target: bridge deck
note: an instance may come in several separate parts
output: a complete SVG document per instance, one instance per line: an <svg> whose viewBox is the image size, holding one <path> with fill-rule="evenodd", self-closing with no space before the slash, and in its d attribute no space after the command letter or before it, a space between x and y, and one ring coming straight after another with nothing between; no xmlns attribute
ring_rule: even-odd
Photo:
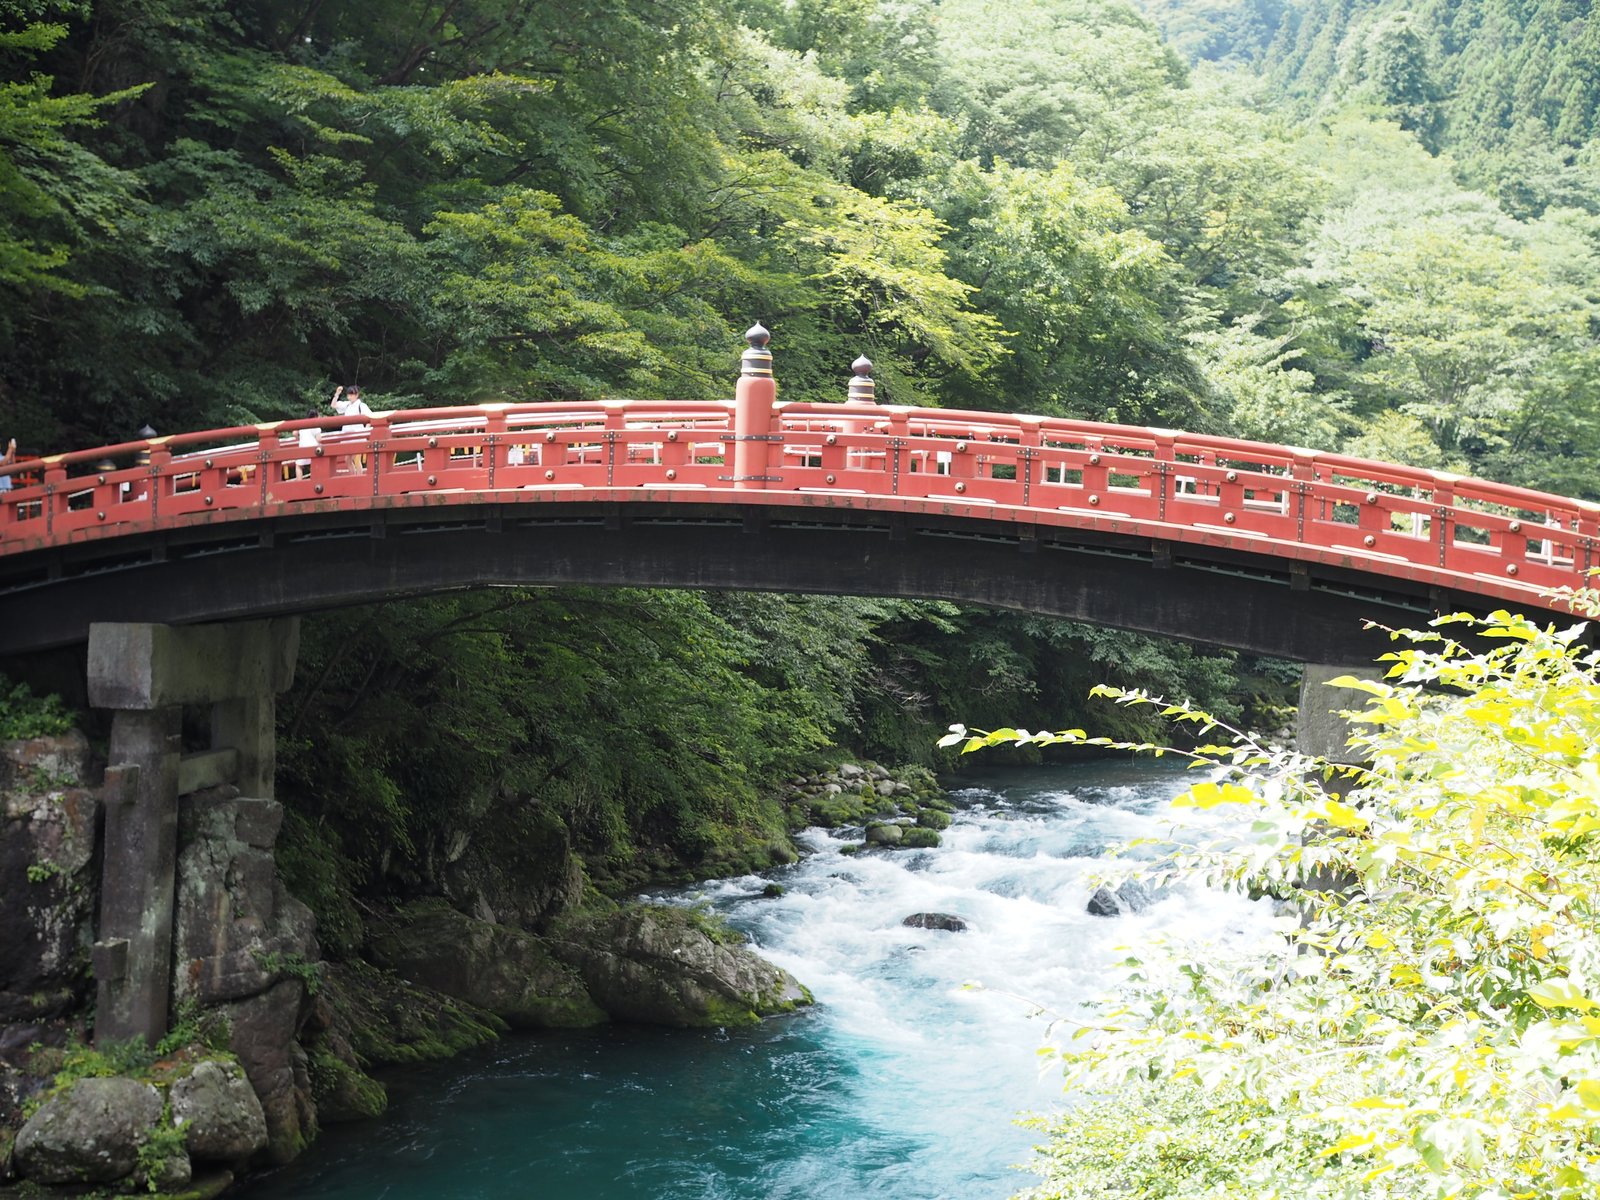
<svg viewBox="0 0 1600 1200"><path fill-rule="evenodd" d="M1600 506L1527 489L1338 455L1196 434L1029 416L856 404L776 404L767 433L737 432L733 403L608 402L580 404L498 405L379 414L355 426L346 418L310 419L183 434L47 457L0 503L0 587L36 587L70 555L76 570L165 532L289 527L304 518L369 513L403 519L404 510L524 506L548 516L564 505L695 505L934 517L1022 538L1058 531L1276 563L1287 570L1334 571L1497 604L1560 610L1552 591L1583 586L1596 559ZM759 474L733 475L739 443L759 449Z"/></svg>

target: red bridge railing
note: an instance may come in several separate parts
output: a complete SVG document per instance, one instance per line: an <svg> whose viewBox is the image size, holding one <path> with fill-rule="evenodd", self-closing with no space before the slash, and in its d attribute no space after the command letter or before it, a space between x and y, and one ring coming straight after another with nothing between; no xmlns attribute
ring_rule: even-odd
<svg viewBox="0 0 1600 1200"><path fill-rule="evenodd" d="M1549 590L1583 586L1597 558L1600 506L1522 488L1340 455L1175 431L1020 415L882 406L875 404L749 404L743 379L739 403L600 402L459 407L376 414L352 429L348 418L296 420L174 435L56 455L28 465L43 476L0 495L0 557L171 528L352 508L493 503L547 504L587 500L758 504L940 513L1013 526L1068 527L1213 547L1359 570L1509 602L1554 609ZM302 445L301 430L315 430L313 446Z"/></svg>

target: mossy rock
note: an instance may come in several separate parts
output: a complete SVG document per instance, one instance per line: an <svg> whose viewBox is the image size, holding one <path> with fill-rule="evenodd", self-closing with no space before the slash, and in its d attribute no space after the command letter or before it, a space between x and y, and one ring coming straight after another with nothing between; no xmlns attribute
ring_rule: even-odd
<svg viewBox="0 0 1600 1200"><path fill-rule="evenodd" d="M554 958L545 942L525 931L472 918L435 899L410 903L374 924L368 952L374 962L395 971L407 980L492 1013L515 1028L558 1028L591 1026L604 1023L607 1016L592 1001L574 969Z"/></svg>
<svg viewBox="0 0 1600 1200"><path fill-rule="evenodd" d="M471 1047L495 1040L510 1027L494 1014L410 983L366 963L324 964L324 984L331 1004L354 1052L367 1064L386 1065L432 1061L451 1057Z"/></svg>
<svg viewBox="0 0 1600 1200"><path fill-rule="evenodd" d="M312 1094L317 1104L319 1123L326 1124L377 1117L386 1111L388 1099L384 1085L347 1063L325 1048L317 1047L308 1052L308 1069L312 1086Z"/></svg>
<svg viewBox="0 0 1600 1200"><path fill-rule="evenodd" d="M933 848L939 846L942 840L940 833L932 829L918 826L903 828L900 847L908 849Z"/></svg>
<svg viewBox="0 0 1600 1200"><path fill-rule="evenodd" d="M921 810L917 815L917 825L925 829L937 831L946 829L950 826L952 818L947 812L929 807Z"/></svg>
<svg viewBox="0 0 1600 1200"><path fill-rule="evenodd" d="M683 908L638 905L595 917L579 917L563 922L551 938L556 951L578 968L596 1001L617 1020L681 1027L744 1026L812 1002L811 994L790 975L742 946L743 937L718 919Z"/></svg>

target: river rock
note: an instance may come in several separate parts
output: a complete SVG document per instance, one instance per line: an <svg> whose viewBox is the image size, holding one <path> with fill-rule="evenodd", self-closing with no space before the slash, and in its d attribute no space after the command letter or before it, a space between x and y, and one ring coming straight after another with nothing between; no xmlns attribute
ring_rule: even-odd
<svg viewBox="0 0 1600 1200"><path fill-rule="evenodd" d="M135 1170L139 1150L162 1118L163 1104L156 1087L124 1077L81 1078L47 1101L23 1126L17 1136L13 1154L18 1171L27 1179L42 1183L105 1183L125 1178Z"/></svg>
<svg viewBox="0 0 1600 1200"><path fill-rule="evenodd" d="M865 828L865 840L868 845L879 846L898 846L904 838L904 831L899 824L872 823Z"/></svg>
<svg viewBox="0 0 1600 1200"><path fill-rule="evenodd" d="M500 1018L471 1004L402 980L392 971L382 970L364 961L325 964L325 985L317 997L316 1008L326 999L330 1026L312 1040L312 1048L325 1049L358 1067L435 1061L491 1041L510 1027Z"/></svg>
<svg viewBox="0 0 1600 1200"><path fill-rule="evenodd" d="M902 921L902 925L907 927L958 932L967 930L968 926L966 920L956 915L944 913L925 912L911 915Z"/></svg>
<svg viewBox="0 0 1600 1200"><path fill-rule="evenodd" d="M268 1142L258 1158L266 1165L282 1165L294 1159L315 1138L318 1126L306 1054L296 1039L303 1017L304 984L296 978L280 982L258 996L217 1006L229 1021L230 1045L260 1102L267 1127Z"/></svg>
<svg viewBox="0 0 1600 1200"><path fill-rule="evenodd" d="M152 1193L169 1194L186 1188L193 1176L192 1164L186 1151L180 1148L161 1156L147 1170L141 1169L133 1177L135 1182L143 1184L147 1191Z"/></svg>
<svg viewBox="0 0 1600 1200"><path fill-rule="evenodd" d="M637 906L573 921L561 927L551 948L578 968L596 1002L616 1019L654 1025L702 1028L756 1024L762 1017L788 1012L813 1001L808 991L786 972L732 941L733 936L681 908Z"/></svg>
<svg viewBox="0 0 1600 1200"><path fill-rule="evenodd" d="M66 735L0 743L0 1023L31 1022L64 1014L74 1008L88 991L88 956L96 883L92 870L96 848L97 795L81 786L90 751L86 737L75 731Z"/></svg>
<svg viewBox="0 0 1600 1200"><path fill-rule="evenodd" d="M538 932L581 903L585 881L582 861L573 849L564 821L540 805L503 809L497 805L482 819L469 843L462 844L459 835L449 844L431 852L423 847L423 878L455 909L487 922Z"/></svg>
<svg viewBox="0 0 1600 1200"><path fill-rule="evenodd" d="M1091 915L1110 916L1141 912L1161 898L1161 894L1139 880L1129 879L1122 882L1114 890L1104 885L1098 887L1088 903L1087 910Z"/></svg>
<svg viewBox="0 0 1600 1200"><path fill-rule="evenodd" d="M173 995L176 1002L188 999L207 1005L257 996L291 975L307 976L320 953L314 937L314 918L309 908L289 894L277 876L273 847L284 816L277 801L241 797L231 786L185 796L181 801L173 957L174 961Z"/></svg>
<svg viewBox="0 0 1600 1200"><path fill-rule="evenodd" d="M554 957L541 940L523 931L470 918L437 901L422 901L399 910L369 945L369 959L409 980L492 1012L516 1028L584 1027L604 1023L606 1015L591 998L576 970Z"/></svg>
<svg viewBox="0 0 1600 1200"><path fill-rule="evenodd" d="M181 1122L186 1145L192 1159L241 1166L267 1145L268 1133L263 1108L243 1071L236 1063L206 1059L196 1064L189 1073L173 1082L168 1093L174 1123Z"/></svg>

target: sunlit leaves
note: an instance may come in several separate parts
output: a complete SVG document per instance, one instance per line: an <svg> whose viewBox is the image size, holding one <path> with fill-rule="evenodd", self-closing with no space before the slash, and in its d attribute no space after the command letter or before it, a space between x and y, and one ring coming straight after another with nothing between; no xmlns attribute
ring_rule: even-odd
<svg viewBox="0 0 1600 1200"><path fill-rule="evenodd" d="M1600 1166L1589 1148L1600 1124L1600 860L1593 843L1600 798L1592 747L1600 740L1600 659L1567 627L1543 626L1503 611L1482 622L1456 618L1440 624L1485 635L1475 651L1430 632L1395 650L1385 679L1336 678L1358 712L1355 739L1371 765L1335 769L1240 737L1192 757L1210 776L1182 799L1192 809L1250 814L1215 842L1177 849L1160 870L1272 895L1293 903L1272 939L1244 952L1176 950L1167 962L1150 953L1107 1007L1117 1019L1061 1055L1071 1088L1111 1096L1074 1109L1052 1125L1037 1197L1245 1195L1394 1200L1590 1196L1600 1187ZM1151 1128L1146 1114L1162 1113L1163 1137L1206 1148L1204 1174L1137 1151L1110 1112ZM967 746L1036 736L1013 730L977 736L958 730ZM1339 795L1323 792L1314 778L1339 773L1347 782ZM1118 703L1155 704L1149 697L1120 693ZM1186 721L1205 717L1175 705Z"/></svg>

